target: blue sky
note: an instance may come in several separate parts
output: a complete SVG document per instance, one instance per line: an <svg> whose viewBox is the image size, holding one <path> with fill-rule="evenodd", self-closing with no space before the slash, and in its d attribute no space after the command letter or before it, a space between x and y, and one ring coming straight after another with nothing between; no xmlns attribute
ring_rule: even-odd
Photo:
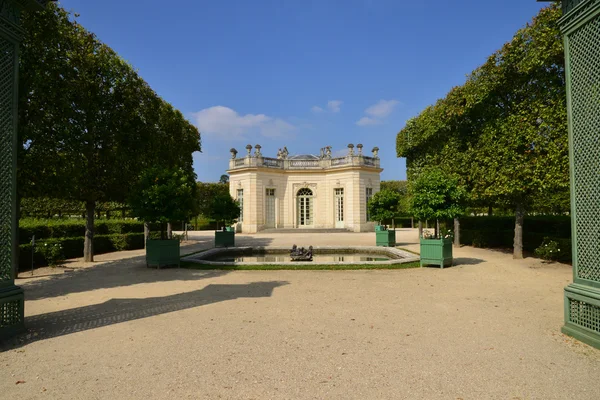
<svg viewBox="0 0 600 400"><path fill-rule="evenodd" d="M318 153L320 148L329 145L336 151L343 152L348 143L362 143L368 152L376 145L380 148L382 179L406 179L405 161L395 156L395 137L406 121L465 80L465 76L505 43L546 4L530 0L253 0L143 0L103 0L61 0L62 7L80 14L79 21L133 65L157 93L180 110L201 130L203 152L194 154L194 165L199 181L215 181L227 170L230 148L235 146L242 154L247 144L261 144L263 155L275 157L278 148L286 146L291 154Z"/></svg>

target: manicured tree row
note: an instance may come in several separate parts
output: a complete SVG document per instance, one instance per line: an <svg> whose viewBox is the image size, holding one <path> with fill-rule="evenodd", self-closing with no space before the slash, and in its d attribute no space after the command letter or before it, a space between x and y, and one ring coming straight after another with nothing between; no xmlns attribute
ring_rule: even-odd
<svg viewBox="0 0 600 400"><path fill-rule="evenodd" d="M84 203L86 217L84 256L86 261L93 261L94 220L98 204L105 202L126 202L144 170L151 167L180 168L192 174L192 153L201 149L199 131L185 119L182 114L158 96L128 63L79 24L71 14L53 4L44 12L24 15L23 24L26 33L21 52L21 65L19 111L19 138L22 144L18 156L18 197L47 197Z"/></svg>
<svg viewBox="0 0 600 400"><path fill-rule="evenodd" d="M418 116L410 120L397 136L397 155L407 158L408 179L413 180L428 166L438 166L444 173L454 176L470 195L467 200L469 206L495 206L510 207L515 213L514 258L522 258L522 242L523 216L537 205L544 204L548 210L563 210L568 188L568 147L563 46L557 22L561 15L560 7L555 4L540 11L539 15L470 75L464 85L452 89L445 98L427 108ZM557 201L558 205L550 205L549 201Z"/></svg>

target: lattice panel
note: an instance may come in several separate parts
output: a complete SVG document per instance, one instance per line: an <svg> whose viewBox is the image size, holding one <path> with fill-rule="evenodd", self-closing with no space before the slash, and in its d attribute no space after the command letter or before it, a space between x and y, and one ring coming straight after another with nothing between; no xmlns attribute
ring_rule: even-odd
<svg viewBox="0 0 600 400"><path fill-rule="evenodd" d="M0 329L12 327L22 324L21 315L22 300L16 299L4 303L0 303Z"/></svg>
<svg viewBox="0 0 600 400"><path fill-rule="evenodd" d="M562 8L564 13L565 13L571 10L579 4L587 0L562 0Z"/></svg>
<svg viewBox="0 0 600 400"><path fill-rule="evenodd" d="M599 334L600 334L600 307L587 303L572 299L569 299L569 321L577 325L591 330Z"/></svg>
<svg viewBox="0 0 600 400"><path fill-rule="evenodd" d="M600 15L568 36L570 55L573 134L573 162L575 199L574 204L576 216L575 225L577 240L575 244L577 250L576 271L579 278L600 282L600 67Z"/></svg>
<svg viewBox="0 0 600 400"><path fill-rule="evenodd" d="M13 197L13 156L13 148L14 120L12 111L14 110L14 67L15 45L3 38L0 38L0 154L0 281L12 280L12 251Z"/></svg>

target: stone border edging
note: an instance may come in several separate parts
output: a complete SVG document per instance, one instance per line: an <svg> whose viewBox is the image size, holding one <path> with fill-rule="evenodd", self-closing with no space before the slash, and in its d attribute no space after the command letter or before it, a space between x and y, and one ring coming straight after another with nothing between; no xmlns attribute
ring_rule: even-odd
<svg viewBox="0 0 600 400"><path fill-rule="evenodd" d="M269 254L269 252L276 253L289 252L290 248L281 246L273 247L247 247L215 248L182 258L182 261L191 262L206 265L222 266L235 265L341 265L387 265L402 264L412 262L419 261L419 256L396 248L388 247L366 246L317 246L312 249L317 254L319 253L324 254L334 252L346 252L351 253L360 252L386 255L393 258L387 261L339 262L318 263L312 262L241 262L212 261L206 260L220 254L229 253L240 253L258 251Z"/></svg>

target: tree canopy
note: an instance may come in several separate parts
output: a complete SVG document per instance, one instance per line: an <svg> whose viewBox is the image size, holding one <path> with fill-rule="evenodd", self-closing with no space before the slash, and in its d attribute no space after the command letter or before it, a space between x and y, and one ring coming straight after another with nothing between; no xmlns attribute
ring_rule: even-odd
<svg viewBox="0 0 600 400"><path fill-rule="evenodd" d="M565 71L562 39L557 22L561 15L560 7L555 4L541 10L532 22L516 33L513 39L489 57L486 62L471 73L463 85L451 89L445 98L441 99L410 120L397 136L397 156L407 158L407 173L410 181L417 179L422 170L430 166L435 166L445 173L456 177L459 184L467 189L471 206L487 206L498 205L512 208L517 218L516 225L522 224L522 216L526 210L538 211L533 208L539 205L539 199L545 199L543 203L559 202L555 208L551 205L542 209L564 210L565 195L568 191L568 143L566 107ZM515 240L515 256L519 257L520 248Z"/></svg>
<svg viewBox="0 0 600 400"><path fill-rule="evenodd" d="M166 169L161 167L155 167L147 170L143 173L139 182L133 190L129 199L133 214L143 221L150 223L154 222L164 224L176 220L185 220L197 211L196 193L197 189L194 174L181 168Z"/></svg>
<svg viewBox="0 0 600 400"><path fill-rule="evenodd" d="M383 189L373 195L373 196L369 201L367 206L371 219L381 223L382 221L396 218L398 213L398 209L402 196L397 192L390 189Z"/></svg>
<svg viewBox="0 0 600 400"><path fill-rule="evenodd" d="M143 171L150 167L179 168L192 173L192 153L200 150L200 136L198 130L184 118L182 114L158 96L129 64L82 26L68 12L51 3L44 12L24 14L23 23L26 34L21 48L20 69L19 126L18 187L20 197L48 197L85 203L88 222L86 230L85 261L93 261L93 216L97 202L124 202L131 194Z"/></svg>

